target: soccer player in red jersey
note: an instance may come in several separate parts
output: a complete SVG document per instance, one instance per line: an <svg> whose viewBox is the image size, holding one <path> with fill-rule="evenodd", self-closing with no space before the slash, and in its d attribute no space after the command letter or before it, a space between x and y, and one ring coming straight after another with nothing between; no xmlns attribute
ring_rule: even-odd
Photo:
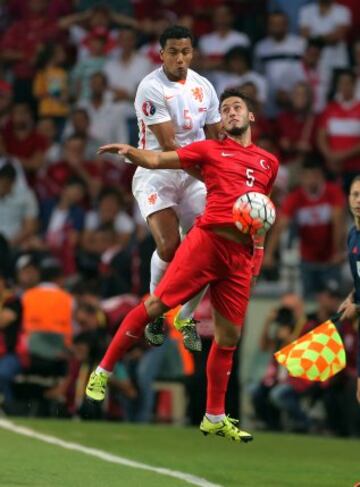
<svg viewBox="0 0 360 487"><path fill-rule="evenodd" d="M237 90L229 89L222 94L220 104L221 119L226 136L223 141L207 140L195 142L171 152L156 152L137 149L125 144L113 144L101 147L99 152L110 152L124 155L137 165L151 169L184 169L199 167L207 189L207 199L204 214L199 218L178 249L164 276L152 295L130 312L122 322L98 368L91 375L86 392L88 398L97 401L104 399L107 380L115 364L135 342L139 340L147 323L170 309L186 301L209 284L211 301L214 310L215 336L207 363L207 396L206 413L200 427L204 434L215 434L239 441L251 441L252 435L239 429L237 421L225 415L225 396L234 353L240 334L249 299L252 279L259 274L263 253L262 244L254 244L252 237L239 231L232 221L232 208L237 197L249 191L270 194L278 169L278 161L273 155L252 144L250 123L254 121L254 115L251 109L251 100Z"/></svg>

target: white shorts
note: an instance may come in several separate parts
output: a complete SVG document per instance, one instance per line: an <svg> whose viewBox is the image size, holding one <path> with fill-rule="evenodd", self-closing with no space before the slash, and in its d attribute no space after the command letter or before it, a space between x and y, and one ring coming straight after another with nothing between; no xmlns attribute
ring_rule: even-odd
<svg viewBox="0 0 360 487"><path fill-rule="evenodd" d="M151 170L139 167L136 171L133 178L132 185L133 194L139 206L143 218L147 221L148 216L154 213L167 208L173 208L178 216L180 228L184 235L192 226L196 217L203 213L205 207L206 193L205 185L182 170Z"/></svg>

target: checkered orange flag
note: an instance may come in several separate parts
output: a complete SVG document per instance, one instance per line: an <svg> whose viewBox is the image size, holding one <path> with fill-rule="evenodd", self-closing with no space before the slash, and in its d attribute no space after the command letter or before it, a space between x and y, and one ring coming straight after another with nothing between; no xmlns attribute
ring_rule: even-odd
<svg viewBox="0 0 360 487"><path fill-rule="evenodd" d="M346 364L346 357L343 342L332 320L328 320L311 331L280 350L274 354L275 358L279 363L287 368L291 376L306 379L312 381L325 381L343 369Z"/></svg>

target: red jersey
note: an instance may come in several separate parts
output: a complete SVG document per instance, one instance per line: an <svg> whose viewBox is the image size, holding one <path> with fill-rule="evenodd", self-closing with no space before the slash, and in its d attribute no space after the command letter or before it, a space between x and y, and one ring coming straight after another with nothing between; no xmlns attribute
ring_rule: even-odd
<svg viewBox="0 0 360 487"><path fill-rule="evenodd" d="M230 138L226 138L222 141L212 140L206 140L193 143L177 150L178 155L183 169L200 166L207 192L206 206L203 215L197 219L197 225L203 227L215 225L233 225L232 212L233 205L237 198L243 194L252 191L266 194L270 194L278 169L279 163L274 155L252 144L244 147Z"/></svg>
<svg viewBox="0 0 360 487"><path fill-rule="evenodd" d="M290 193L285 199L282 206L282 211L288 218L296 221L299 231L301 257L304 261L318 263L324 263L330 260L334 254L333 241L333 237L332 212L334 207L344 207L346 202L341 187L334 183L326 182L322 193L316 197L310 197L301 187Z"/></svg>
<svg viewBox="0 0 360 487"><path fill-rule="evenodd" d="M326 130L329 145L331 150L335 152L350 149L354 147L360 143L360 101L355 101L350 104L346 104L335 102L330 103L325 110L321 118L320 126ZM360 156L356 155L343 162L342 168L344 172L356 172L360 171Z"/></svg>

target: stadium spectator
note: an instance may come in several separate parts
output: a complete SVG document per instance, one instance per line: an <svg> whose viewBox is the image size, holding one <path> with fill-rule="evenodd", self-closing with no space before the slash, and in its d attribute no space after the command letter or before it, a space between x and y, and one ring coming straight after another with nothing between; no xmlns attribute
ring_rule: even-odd
<svg viewBox="0 0 360 487"><path fill-rule="evenodd" d="M9 407L13 397L12 384L15 376L20 372L22 364L18 354L19 350L22 312L19 300L11 289L8 288L5 277L0 271L0 409Z"/></svg>
<svg viewBox="0 0 360 487"><path fill-rule="evenodd" d="M20 187L16 185L16 171L12 164L7 163L0 168L0 234L4 236L14 249L25 248L35 233L37 228L38 208L36 199L32 191L24 186Z"/></svg>
<svg viewBox="0 0 360 487"><path fill-rule="evenodd" d="M27 353L28 363L23 372L25 381L28 380L31 385L27 393L27 404L30 404L34 414L49 414L51 404L53 400L50 391L64 380L68 366L68 355L72 340L72 327L73 299L69 293L62 289L63 281L61 265L53 258L45 257L41 262L41 283L25 291L21 299L23 311L23 327ZM36 382L32 382L32 377L37 377Z"/></svg>
<svg viewBox="0 0 360 487"><path fill-rule="evenodd" d="M290 95L290 104L288 109L279 113L276 122L276 133L281 153L281 159L282 163L286 164L289 171L289 184L292 188L298 181L298 174L302 163L307 154L314 152L316 145L315 132L316 134L316 119L312 109L312 93L310 85L303 82L298 82L293 88Z"/></svg>
<svg viewBox="0 0 360 487"><path fill-rule="evenodd" d="M89 100L80 101L79 107L85 109L88 115L90 122L89 132L92 137L100 140L102 144L111 142L111 140L129 140L128 128L126 122L126 115L123 104L114 102L113 95L108 88L107 78L104 73L96 72L90 77L89 84Z"/></svg>
<svg viewBox="0 0 360 487"><path fill-rule="evenodd" d="M22 254L17 258L15 265L16 290L16 294L21 297L24 292L29 289L39 284L40 280L40 264L39 259L33 254Z"/></svg>
<svg viewBox="0 0 360 487"><path fill-rule="evenodd" d="M7 124L9 122L11 110L12 100L13 98L12 85L3 79L0 79L0 130L4 128Z"/></svg>
<svg viewBox="0 0 360 487"><path fill-rule="evenodd" d="M13 85L14 93L14 98L16 102L30 102L33 100L32 93L32 87L33 77L35 73L35 63L38 52L42 46L50 41L56 41L58 34L57 23L47 17L47 0L29 0L25 17L13 23L5 33L1 43L3 60L11 65L14 76L14 81Z"/></svg>
<svg viewBox="0 0 360 487"><path fill-rule="evenodd" d="M76 107L69 118L66 126L64 132L65 137L73 136L77 136L82 137L85 142L85 151L84 155L85 159L90 160L95 160L97 150L101 143L101 139L95 135L91 133L90 126L91 121L88 113L86 109L80 107Z"/></svg>
<svg viewBox="0 0 360 487"><path fill-rule="evenodd" d="M189 0L183 0L181 3L176 0L137 0L134 4L134 16L139 22L139 27L146 32L152 31L154 27L154 23L157 19L164 18L168 20L170 24L175 25L173 24L185 25L193 14L194 7L194 3Z"/></svg>
<svg viewBox="0 0 360 487"><path fill-rule="evenodd" d="M111 223L105 224L99 226L94 233L94 247L95 257L97 261L97 270L101 286L101 297L106 298L118 295L131 292L132 288L132 264L131 249L128 247L122 247L118 242L116 231Z"/></svg>
<svg viewBox="0 0 360 487"><path fill-rule="evenodd" d="M69 97L68 74L64 67L66 59L66 55L63 45L48 44L40 53L37 62L37 70L34 81L33 88L34 97L38 100L38 115L42 117L52 117L56 123L58 131L58 138L60 138L66 118L70 112Z"/></svg>
<svg viewBox="0 0 360 487"><path fill-rule="evenodd" d="M251 60L249 50L236 46L227 51L224 56L224 66L225 70L218 73L214 78L214 85L219 96L226 88L233 87L238 87L249 82L254 84L257 89L257 100L262 104L266 103L267 93L267 82L264 77L251 69Z"/></svg>
<svg viewBox="0 0 360 487"><path fill-rule="evenodd" d="M314 0L291 0L290 2L287 0L268 0L267 4L269 12L279 11L283 12L287 15L289 22L289 31L294 34L299 34L299 27L298 23L299 13L301 8L306 5L314 2Z"/></svg>
<svg viewBox="0 0 360 487"><path fill-rule="evenodd" d="M225 5L220 5L215 8L212 15L213 31L200 37L199 42L199 49L201 56L201 67L206 70L214 70L222 68L224 55L232 48L236 46L240 46L245 48L249 47L250 43L248 36L233 29L234 18L230 7Z"/></svg>
<svg viewBox="0 0 360 487"><path fill-rule="evenodd" d="M118 45L120 49L120 54L116 59L108 61L104 67L104 72L108 79L109 89L113 92L115 100L125 102L126 112L127 117L134 117L132 101L134 101L136 89L141 80L152 70L152 65L147 58L139 53L136 48L137 40L136 31L128 28L122 30L119 34L118 41Z"/></svg>
<svg viewBox="0 0 360 487"><path fill-rule="evenodd" d="M0 131L0 167L2 167L6 164L11 164L16 171L16 187L28 187L27 181L25 175L23 168L19 160L15 157L11 156L6 153L4 136Z"/></svg>
<svg viewBox="0 0 360 487"><path fill-rule="evenodd" d="M44 167L45 161L45 154L48 147L48 142L42 135L38 133L35 127L34 118L29 105L21 103L13 106L11 114L11 118L9 122L2 131L6 153L16 157L21 163L25 172L28 183L32 188L36 188L39 170Z"/></svg>
<svg viewBox="0 0 360 487"><path fill-rule="evenodd" d="M160 42L160 37L163 31L171 25L171 23L165 15L164 17L155 18L151 24L151 32L148 33L147 38L147 42L139 48L139 54L146 56L152 65L153 69L158 68L162 65L160 54L161 47Z"/></svg>
<svg viewBox="0 0 360 487"><path fill-rule="evenodd" d="M321 112L324 108L326 103L329 90L331 77L329 72L322 70L320 64L320 58L323 45L322 42L316 39L310 39L307 44L305 51L302 58L302 63L287 73L288 80L284 81L285 85L293 85L300 80L307 83L312 87L313 103L313 110L317 113Z"/></svg>
<svg viewBox="0 0 360 487"><path fill-rule="evenodd" d="M299 66L305 49L305 42L301 37L289 33L288 28L288 20L285 14L281 12L274 12L269 14L267 26L268 35L256 44L254 52L254 69L265 76L269 85L269 97L267 105L267 111L269 115L273 116L277 113L277 108L276 104L287 100L287 94L284 90L284 81L291 70ZM292 88L287 85L287 89Z"/></svg>
<svg viewBox="0 0 360 487"><path fill-rule="evenodd" d="M42 205L43 209L42 222L45 228L44 235L44 242L47 249L61 262L65 276L76 274L76 265L75 258L76 250L84 224L85 216L85 212L82 206L86 193L86 186L82 179L74 177L65 182L58 200L48 200Z"/></svg>
<svg viewBox="0 0 360 487"><path fill-rule="evenodd" d="M45 165L44 170L48 166L60 160L62 151L62 144L57 140L58 134L57 127L55 121L50 117L46 118L40 118L37 123L36 130L41 135L47 140L48 146L44 156L45 160Z"/></svg>
<svg viewBox="0 0 360 487"><path fill-rule="evenodd" d="M71 74L71 92L76 99L80 101L89 99L91 95L91 91L90 82L93 75L102 70L106 61L105 48L106 37L102 31L94 34L89 43L89 56L84 59L78 61L74 67Z"/></svg>
<svg viewBox="0 0 360 487"><path fill-rule="evenodd" d="M100 34L104 35L105 41L105 54L109 57L117 54L117 44L116 40L118 35L118 30L112 27L112 23L123 26L137 27L137 22L134 18L122 15L110 10L106 5L97 4L91 8L81 12L77 12L61 18L58 24L60 28L69 31L70 42L76 47L78 61L90 56L92 39Z"/></svg>
<svg viewBox="0 0 360 487"><path fill-rule="evenodd" d="M133 221L124 210L124 202L121 194L114 188L104 188L98 199L98 204L96 209L88 212L86 216L84 232L82 238L82 245L85 250L89 251L93 251L94 237L94 233L101 225L108 224L112 224L116 233L117 242L120 246L125 247L129 244L130 238L135 229L135 226Z"/></svg>
<svg viewBox="0 0 360 487"><path fill-rule="evenodd" d="M307 5L302 8L300 12L299 21L300 33L305 39L314 38L320 39L324 46L321 56L321 67L326 71L330 71L335 68L343 68L348 66L349 62L349 58L346 46L346 39L351 23L351 11L346 7L333 0L317 0L316 4Z"/></svg>
<svg viewBox="0 0 360 487"><path fill-rule="evenodd" d="M311 391L311 383L295 378L289 377L287 370L281 367L272 356L260 384L255 388L252 394L253 405L258 418L262 420L268 429L276 430L285 428L291 431L307 431L310 427L310 421L308 416L301 403L301 399L305 392ZM266 349L273 353L277 350L290 343L294 338L297 323L295 315L290 307L280 306L278 309L272 310L266 320L261 339L261 344L264 348L264 342L267 342ZM269 325L274 326L273 336L269 342ZM283 412L287 414L286 423L284 424ZM268 343L273 343L270 347Z"/></svg>
<svg viewBox="0 0 360 487"><path fill-rule="evenodd" d="M255 117L255 122L252 126L252 136L254 141L258 144L260 139L265 136L271 139L274 135L274 124L272 120L265 116L264 111L264 106L259 97L258 85L251 81L248 81L243 84L239 85L239 89L248 95L253 101L253 110ZM276 144L271 144L271 147L261 146L263 148L276 155L278 155L278 150Z"/></svg>
<svg viewBox="0 0 360 487"><path fill-rule="evenodd" d="M290 193L284 200L281 207L279 216L268 239L263 267L270 267L274 266L275 253L282 235L292 222L296 227L298 232L300 245L300 265L303 296L307 299L313 298L318 290L331 279L341 282L341 265L345 258L344 249L345 221L344 209L345 199L341 187L334 183L326 182L321 165L310 155L303 164L299 179L299 187Z"/></svg>
<svg viewBox="0 0 360 487"><path fill-rule="evenodd" d="M326 161L327 167L333 175L343 182L345 190L347 191L353 178L360 172L360 102L355 99L355 75L350 69L339 73L336 83L336 90L334 100L328 104L320 120L320 124L318 134L318 146Z"/></svg>
<svg viewBox="0 0 360 487"><path fill-rule="evenodd" d="M101 187L101 183L97 176L97 171L92 161L85 160L86 139L80 135L72 135L65 140L64 147L63 160L59 161L48 167L46 174L43 181L43 194L49 196L58 197L64 184L71 178L75 176L83 180L87 188L88 193L93 197L96 197Z"/></svg>

